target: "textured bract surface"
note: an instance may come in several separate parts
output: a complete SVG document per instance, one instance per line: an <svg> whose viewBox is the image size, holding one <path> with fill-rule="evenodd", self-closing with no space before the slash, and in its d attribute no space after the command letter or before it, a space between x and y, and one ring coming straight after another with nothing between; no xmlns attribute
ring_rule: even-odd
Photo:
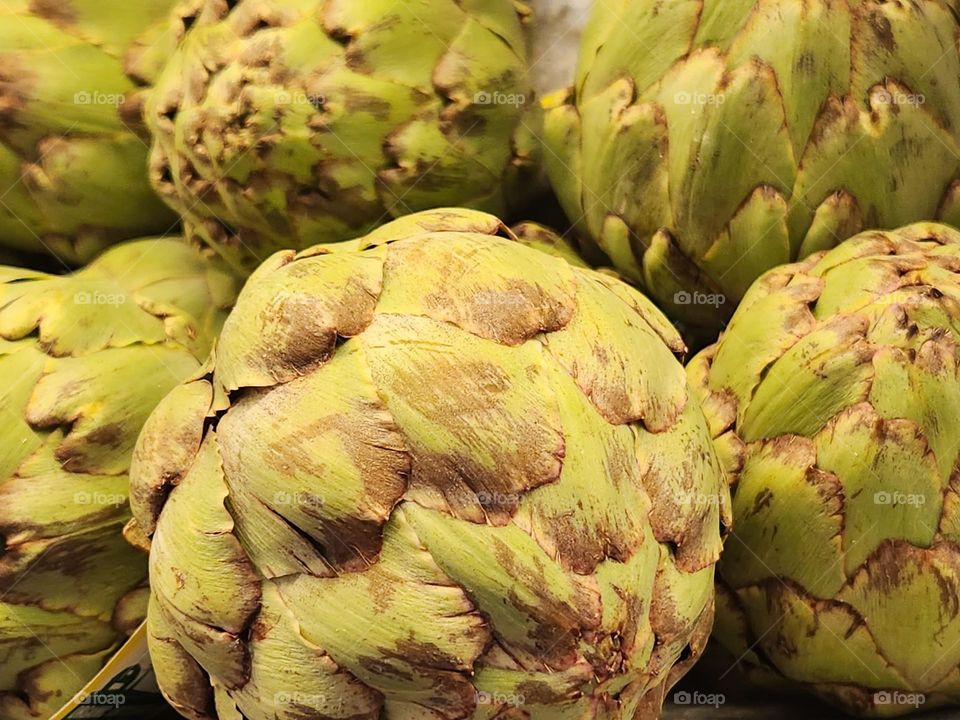
<svg viewBox="0 0 960 720"><path fill-rule="evenodd" d="M751 288L718 344L697 355L688 368L693 385L698 388L722 457L735 482L733 500L735 526L721 562L716 636L745 666L791 680L853 712L884 717L960 700L960 387L957 347L960 336L960 233L939 224L917 224L897 231L862 233L833 250L767 273Z"/></svg>
<svg viewBox="0 0 960 720"><path fill-rule="evenodd" d="M151 416L138 443L131 475L131 502L139 529L152 536L150 630L151 655L163 691L180 712L191 718L425 720L510 718L623 720L658 716L664 693L699 655L713 620L713 573L729 499L701 410L692 400L675 354L684 350L679 336L649 301L621 282L515 242L495 217L451 208L404 217L357 241L274 255L252 276L227 322L210 371L176 389Z"/></svg>
<svg viewBox="0 0 960 720"><path fill-rule="evenodd" d="M57 277L11 267L0 267L0 507L0 719L48 718L93 676L121 641L146 615L146 555L125 543L121 531L129 517L127 473L136 436L148 415L167 392L198 369L234 298L236 281L201 258L188 244L178 240L148 240L119 245L73 276Z"/></svg>
<svg viewBox="0 0 960 720"><path fill-rule="evenodd" d="M137 89L134 79L147 81L157 69L148 48L168 28L165 19L175 0L5 0L0 7L0 244L26 252L52 252L71 265L86 262L112 242L169 231L176 218L151 189L147 175L147 146L125 123L121 107Z"/></svg>
<svg viewBox="0 0 960 720"><path fill-rule="evenodd" d="M555 187L571 219L610 256L621 273L643 284L670 316L716 329L731 313L751 282L768 269L828 248L866 228L892 228L923 219L960 223L960 104L958 23L949 1L886 2L863 0L611 0L596 3L584 36L575 92L547 115L545 160Z"/></svg>
<svg viewBox="0 0 960 720"><path fill-rule="evenodd" d="M147 120L154 134L150 176L161 195L187 219L189 233L223 252L232 263L252 269L276 250L353 238L390 219L417 210L456 204L500 212L522 187L538 125L527 78L526 49L516 5L510 0L459 1L453 0L267 0L186 0L179 7L181 33L189 28L147 105Z"/></svg>

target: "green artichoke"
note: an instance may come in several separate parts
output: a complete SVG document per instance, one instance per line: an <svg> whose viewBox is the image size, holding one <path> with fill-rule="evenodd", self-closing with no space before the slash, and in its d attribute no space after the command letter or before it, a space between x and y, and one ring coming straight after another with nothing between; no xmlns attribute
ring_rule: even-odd
<svg viewBox="0 0 960 720"><path fill-rule="evenodd" d="M749 285L766 270L831 247L866 228L891 228L926 219L960 223L960 56L957 39L960 29L952 0L804 0L607 0L596 3L584 35L575 89L564 98L552 98L545 128L547 168L562 203L581 231L607 253L621 273L640 284L674 318L713 331L730 316Z"/></svg>
<svg viewBox="0 0 960 720"><path fill-rule="evenodd" d="M789 681L856 714L885 717L960 700L960 368L960 232L938 224L917 224L892 232L866 232L829 251L767 273L750 289L719 342L693 359L688 369L732 478L735 527L721 562L716 637L753 675Z"/></svg>
<svg viewBox="0 0 960 720"><path fill-rule="evenodd" d="M535 165L531 155L539 116L528 85L524 37L516 6L511 0L294 0L240 0L230 3L194 0L181 7L181 43L147 102L146 119L154 135L150 169L153 183L163 198L185 218L190 236L213 246L238 268L252 268L276 250L354 238L392 217L453 203L499 212L505 209Z"/></svg>
<svg viewBox="0 0 960 720"><path fill-rule="evenodd" d="M138 442L131 473L131 504L139 530L151 536L149 642L159 685L178 711L190 718L421 720L512 718L598 720L657 716L665 692L698 656L712 623L713 570L729 499L701 410L692 399L676 354L684 350L678 334L648 300L619 281L515 242L496 218L476 211L444 209L398 219L360 240L274 255L250 278L226 324L210 367L169 395L150 417Z"/></svg>
<svg viewBox="0 0 960 720"><path fill-rule="evenodd" d="M113 242L168 231L177 219L151 189L147 175L147 146L125 123L121 110L138 88L134 80L147 81L158 69L151 45L166 31L165 19L175 0L57 0L4 0L0 10L0 244L25 252L50 251L69 264L85 263Z"/></svg>
<svg viewBox="0 0 960 720"><path fill-rule="evenodd" d="M0 719L48 718L94 675L121 639L145 617L147 556L125 543L121 530L129 518L127 476L133 445L144 421L165 393L198 369L234 297L236 281L178 240L148 240L119 245L75 275L59 277L11 267L0 267L0 399Z"/></svg>

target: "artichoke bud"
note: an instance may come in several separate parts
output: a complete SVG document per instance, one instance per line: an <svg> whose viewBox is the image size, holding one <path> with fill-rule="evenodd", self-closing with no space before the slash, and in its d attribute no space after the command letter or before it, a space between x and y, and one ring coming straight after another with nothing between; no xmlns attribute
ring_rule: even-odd
<svg viewBox="0 0 960 720"><path fill-rule="evenodd" d="M405 217L356 240L276 253L251 276L227 322L208 368L174 390L153 412L139 438L131 474L131 504L138 531L151 537L149 641L159 684L174 707L189 718L229 717L452 718L523 715L623 720L658 716L664 694L701 653L712 623L714 566L729 513L729 495L704 416L691 395L679 359L685 349L677 332L649 300L619 280L565 260L557 237L528 226L524 245L494 215L446 207Z"/></svg>
<svg viewBox="0 0 960 720"><path fill-rule="evenodd" d="M960 323L960 233L944 225L920 223L892 231L866 231L828 251L770 271L752 285L719 342L699 354L688 367L690 381L701 400L722 461L732 480L735 527L719 567L719 593L716 637L753 677L767 683L773 680L813 693L853 714L881 718L960 701L960 544L957 429L960 425Z"/></svg>

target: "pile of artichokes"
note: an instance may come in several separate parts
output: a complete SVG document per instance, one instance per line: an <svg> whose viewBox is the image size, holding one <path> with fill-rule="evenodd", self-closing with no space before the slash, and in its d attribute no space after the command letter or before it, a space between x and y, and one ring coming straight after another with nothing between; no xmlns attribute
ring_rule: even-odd
<svg viewBox="0 0 960 720"><path fill-rule="evenodd" d="M800 694L816 718L826 703L851 716L890 717L960 703L960 230L960 100L960 7L952 0L146 0L8 0L0 19L0 720L111 716L90 695L121 671L118 649L145 646L167 711L198 720L654 720L678 703L704 719L736 693L746 704Z"/></svg>

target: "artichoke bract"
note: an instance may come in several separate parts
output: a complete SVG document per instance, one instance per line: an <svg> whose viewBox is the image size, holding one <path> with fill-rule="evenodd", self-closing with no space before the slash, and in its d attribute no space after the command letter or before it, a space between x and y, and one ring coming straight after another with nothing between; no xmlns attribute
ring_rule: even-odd
<svg viewBox="0 0 960 720"><path fill-rule="evenodd" d="M87 262L111 243L168 231L177 219L153 191L147 176L147 146L127 124L122 110L138 89L138 84L149 80L158 69L150 47L167 30L165 19L175 0L59 0L55 2L8 0L0 8L0 245L32 253L51 252L70 265Z"/></svg>
<svg viewBox="0 0 960 720"><path fill-rule="evenodd" d="M148 240L119 245L75 275L58 277L12 267L0 267L0 458L0 719L48 718L94 675L109 655L146 614L147 556L126 543L121 532L129 517L127 473L137 433L164 394L198 370L234 298L236 281L180 240Z"/></svg>
<svg viewBox="0 0 960 720"><path fill-rule="evenodd" d="M411 720L508 717L621 719L657 716L666 691L699 655L712 624L714 567L729 499L701 410L692 398L676 355L684 349L677 333L649 301L619 281L515 242L495 216L446 208L402 218L359 240L274 255L249 278L206 370L171 393L150 417L138 441L131 473L131 502L138 534L152 536L148 636L158 684L179 712L190 718L333 718Z"/></svg>
<svg viewBox="0 0 960 720"><path fill-rule="evenodd" d="M276 250L354 238L393 217L444 205L465 205L500 213L519 192L535 165L532 154L539 117L528 83L525 42L516 3L508 0L463 3L458 0L241 0L229 4L215 0L191 0L179 8L181 43L147 102L146 118L154 136L150 174L157 190L185 219L190 237L212 245L237 267L252 269Z"/></svg>
<svg viewBox="0 0 960 720"><path fill-rule="evenodd" d="M552 97L546 119L544 160L563 206L582 232L605 251L622 274L643 285L669 316L713 331L728 319L750 284L766 270L831 247L867 228L893 228L917 221L960 222L960 103L958 25L953 3L942 0L891 2L848 0L615 0L596 3L584 35L575 89L563 97Z"/></svg>
<svg viewBox="0 0 960 720"><path fill-rule="evenodd" d="M923 223L895 231L863 233L832 250L766 273L748 292L721 339L687 366L733 482L734 528L720 564L716 637L751 675L763 680L788 681L860 715L890 716L960 700L960 490L958 464L960 416L960 233L945 226Z"/></svg>

